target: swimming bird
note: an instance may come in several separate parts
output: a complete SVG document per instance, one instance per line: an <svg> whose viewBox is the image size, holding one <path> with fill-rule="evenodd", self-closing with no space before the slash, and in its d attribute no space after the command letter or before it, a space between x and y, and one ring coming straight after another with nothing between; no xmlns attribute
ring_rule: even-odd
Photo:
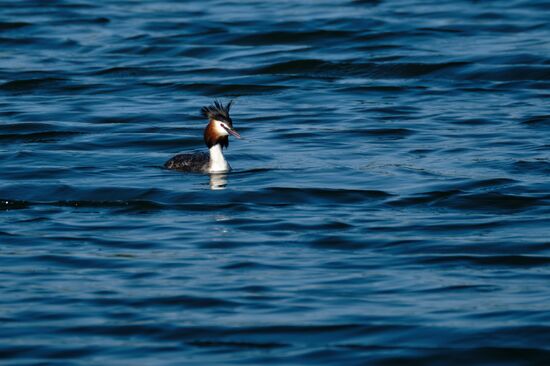
<svg viewBox="0 0 550 366"><path fill-rule="evenodd" d="M202 107L201 112L209 121L204 131L204 141L209 149L209 153L200 152L179 154L168 160L164 165L165 168L188 172L217 173L223 173L232 169L225 159L223 153L223 147L227 148L229 144L229 134L239 139L243 138L235 130L231 119L229 113L232 103L231 101L225 105L217 100L211 105Z"/></svg>

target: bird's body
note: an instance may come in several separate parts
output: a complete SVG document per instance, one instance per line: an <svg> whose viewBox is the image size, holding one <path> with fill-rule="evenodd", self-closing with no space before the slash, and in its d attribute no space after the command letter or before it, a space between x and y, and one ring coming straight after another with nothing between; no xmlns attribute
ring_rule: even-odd
<svg viewBox="0 0 550 366"><path fill-rule="evenodd" d="M195 152L189 153L178 154L171 158L164 164L165 168L170 169L177 170L185 172L208 172L209 168L210 157L208 153L202 152Z"/></svg>
<svg viewBox="0 0 550 366"><path fill-rule="evenodd" d="M215 173L221 173L229 171L231 168L225 159L223 153L223 147L227 148L229 143L228 137L230 134L240 139L240 135L233 129L231 118L229 116L229 110L231 106L231 102L225 106L217 101L212 105L201 109L202 114L210 120L204 131L204 140L209 149L209 153L199 152L187 153L175 155L164 164L165 168L186 172Z"/></svg>

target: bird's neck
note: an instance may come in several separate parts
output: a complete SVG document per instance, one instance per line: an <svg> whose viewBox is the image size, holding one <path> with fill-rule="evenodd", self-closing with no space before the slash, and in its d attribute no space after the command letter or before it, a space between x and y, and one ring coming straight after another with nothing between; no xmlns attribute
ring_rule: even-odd
<svg viewBox="0 0 550 366"><path fill-rule="evenodd" d="M223 154L221 144L216 144L209 149L210 155L210 159L209 172L213 173L218 172L225 172L230 170L230 166L225 159Z"/></svg>

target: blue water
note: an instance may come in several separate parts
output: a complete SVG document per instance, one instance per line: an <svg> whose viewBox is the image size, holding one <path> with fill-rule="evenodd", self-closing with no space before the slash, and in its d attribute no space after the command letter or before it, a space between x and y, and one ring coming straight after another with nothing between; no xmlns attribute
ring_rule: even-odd
<svg viewBox="0 0 550 366"><path fill-rule="evenodd" d="M0 7L0 360L3 365L498 365L550 365L550 1L367 1L142 1L116 0L2 1ZM163 170L162 164L175 153L203 149L201 108L215 99L236 100L232 112L234 126L247 140L231 140L226 155L234 170L223 177Z"/></svg>

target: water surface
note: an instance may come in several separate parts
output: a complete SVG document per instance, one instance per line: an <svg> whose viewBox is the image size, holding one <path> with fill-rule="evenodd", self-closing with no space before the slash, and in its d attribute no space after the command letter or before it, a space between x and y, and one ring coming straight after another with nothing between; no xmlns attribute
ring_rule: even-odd
<svg viewBox="0 0 550 366"><path fill-rule="evenodd" d="M550 365L550 107L550 3L546 1L309 1L61 1L0 1L0 354L3 365L325 365ZM236 129L248 140L231 140L226 156L235 170L223 177L162 170L163 162L178 152L203 149L201 107L216 98L236 99L232 115Z"/></svg>

